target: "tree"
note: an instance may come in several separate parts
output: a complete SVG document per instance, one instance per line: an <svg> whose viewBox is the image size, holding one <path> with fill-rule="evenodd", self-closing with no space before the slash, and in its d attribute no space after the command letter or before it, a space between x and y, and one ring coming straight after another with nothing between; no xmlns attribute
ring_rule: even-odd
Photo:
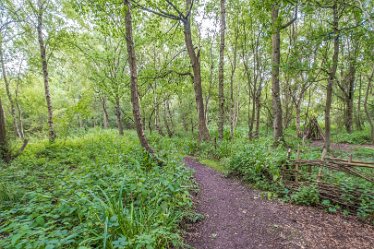
<svg viewBox="0 0 374 249"><path fill-rule="evenodd" d="M5 163L9 162L11 158L10 153L6 132L6 126L4 112L2 102L0 98L0 157Z"/></svg>
<svg viewBox="0 0 374 249"><path fill-rule="evenodd" d="M126 41L128 56L128 62L130 67L131 81L131 101L133 108L133 113L136 130L141 144L142 146L148 153L153 154L154 152L150 146L145 136L142 121L140 106L139 101L139 97L137 81L137 68L133 37L132 28L132 19L131 10L132 12L130 0L124 0L125 10Z"/></svg>
<svg viewBox="0 0 374 249"><path fill-rule="evenodd" d="M371 75L368 78L368 83L365 96L364 105L365 113L369 123L371 130L371 141L374 145L374 118L372 113L369 108L369 97L371 93L373 96L373 84L372 84L374 76L374 67L373 67Z"/></svg>
<svg viewBox="0 0 374 249"><path fill-rule="evenodd" d="M224 64L225 42L225 35L226 23L225 19L226 15L226 11L225 6L226 2L225 0L221 0L220 4L221 8L220 23L220 48L219 69L219 116L218 127L219 139L221 140L223 139L225 114L224 105L225 101L224 92Z"/></svg>
<svg viewBox="0 0 374 249"><path fill-rule="evenodd" d="M273 138L276 145L283 140L282 109L280 94L280 82L279 78L280 68L280 42L281 44L280 35L280 31L286 28L292 24L297 18L297 6L295 12L295 17L287 23L283 25L279 25L279 3L275 2L272 6L272 24L273 28L272 37L272 107L274 119L273 120Z"/></svg>
<svg viewBox="0 0 374 249"><path fill-rule="evenodd" d="M335 0L332 7L333 15L333 21L332 25L334 38L333 45L334 46L332 59L331 66L329 70L327 89L326 97L325 114L325 141L324 146L327 151L331 150L330 149L331 140L331 109L332 101L333 85L336 79L336 73L338 64L339 48L339 21L338 4L338 0Z"/></svg>
<svg viewBox="0 0 374 249"><path fill-rule="evenodd" d="M159 16L173 20L180 21L183 25L184 38L186 47L190 60L191 66L193 70L194 89L196 102L198 113L199 141L208 141L210 138L209 131L206 124L205 115L203 96L202 89L201 69L200 58L200 51L195 52L195 49L192 38L191 21L191 16L194 3L194 0L185 0L185 14L174 4L170 0L166 0L167 7L171 9L178 14L173 14L168 12L162 11L157 11L151 8L146 7L136 4L141 8L146 11L153 13ZM160 8L158 7L155 9L160 10Z"/></svg>
<svg viewBox="0 0 374 249"><path fill-rule="evenodd" d="M36 9L34 5L37 17L37 26L36 26L39 45L40 51L41 66L43 77L45 95L46 105L47 103L48 116L49 138L50 142L53 142L55 140L56 136L54 129L53 116L53 110L50 92L49 81L48 68L48 64L46 52L46 47L43 34L43 24L44 26L43 17L45 12L48 4L48 2L43 0L37 0Z"/></svg>

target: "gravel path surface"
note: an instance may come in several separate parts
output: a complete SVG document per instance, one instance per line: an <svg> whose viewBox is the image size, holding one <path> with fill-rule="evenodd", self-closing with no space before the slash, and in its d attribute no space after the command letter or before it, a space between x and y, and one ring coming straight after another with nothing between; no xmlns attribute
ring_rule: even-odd
<svg viewBox="0 0 374 249"><path fill-rule="evenodd" d="M197 249L249 249L254 248L258 249L265 248L314 248L323 249L327 248L374 249L374 227L360 223L354 218L345 218L339 215L332 215L316 208L291 205L282 203L278 201L267 201L262 198L259 191L253 190L238 180L227 178L213 170L201 164L191 157L185 157L185 164L195 170L195 176L201 190L195 198L196 211L204 215L205 219L188 227L185 237L186 243Z"/></svg>

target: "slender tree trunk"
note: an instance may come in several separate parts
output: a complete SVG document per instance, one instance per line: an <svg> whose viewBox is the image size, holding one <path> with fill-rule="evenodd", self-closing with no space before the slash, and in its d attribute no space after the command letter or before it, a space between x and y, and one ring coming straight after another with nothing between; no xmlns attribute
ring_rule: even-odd
<svg viewBox="0 0 374 249"><path fill-rule="evenodd" d="M219 109L218 126L219 140L223 140L224 128L225 113L224 106L225 99L224 96L224 61L225 39L225 31L226 27L225 18L226 14L225 5L226 0L221 0L221 11L220 32L221 39L220 44L220 51L219 72L219 104Z"/></svg>
<svg viewBox="0 0 374 249"><path fill-rule="evenodd" d="M249 139L251 139L255 136L254 135L253 131L255 122L256 114L256 92L252 93L252 104L251 117L249 125L249 131L248 136L249 134ZM253 90L255 90L254 88ZM254 87L255 89L255 86Z"/></svg>
<svg viewBox="0 0 374 249"><path fill-rule="evenodd" d="M133 112L134 120L137 132L140 142L142 146L148 153L153 154L154 152L152 148L149 145L144 133L141 115L141 111L140 107L138 90L137 79L137 71L136 58L132 30L132 26L131 5L130 0L124 0L125 8L125 17L126 35L126 39L128 56L128 60L130 68L131 80L131 100L133 108Z"/></svg>
<svg viewBox="0 0 374 249"><path fill-rule="evenodd" d="M15 105L13 100L12 95L10 91L10 86L7 76L5 68L5 64L3 51L2 48L2 38L0 35L0 60L3 78L5 85L6 95L7 95L10 106L12 119L13 126L17 136L20 138L23 138L22 133L20 130L19 124L17 121L16 114L16 110Z"/></svg>
<svg viewBox="0 0 374 249"><path fill-rule="evenodd" d="M164 121L168 136L171 138L173 135L173 131L170 125L172 124L170 123L169 125L169 119L167 110L166 101L164 103L164 113L163 117Z"/></svg>
<svg viewBox="0 0 374 249"><path fill-rule="evenodd" d="M6 124L5 119L4 112L1 99L0 100L0 154L1 160L2 160L7 163L10 161L11 157L8 143L6 133Z"/></svg>
<svg viewBox="0 0 374 249"><path fill-rule="evenodd" d="M300 101L297 101L297 103L295 103L296 115L296 127L297 135L300 139L302 137L301 126L301 105Z"/></svg>
<svg viewBox="0 0 374 249"><path fill-rule="evenodd" d="M373 93L373 88L372 83L374 75L374 67L371 75L368 80L368 83L365 96L364 104L364 108L365 112L369 125L371 129L371 139L373 145L374 143L374 121L373 114L370 112L368 104L369 96L369 95Z"/></svg>
<svg viewBox="0 0 374 249"><path fill-rule="evenodd" d="M117 124L118 132L119 130L119 135L123 136L124 135L124 131L122 119L122 113L120 104L120 100L119 97L116 97L115 102L115 112Z"/></svg>
<svg viewBox="0 0 374 249"><path fill-rule="evenodd" d="M238 40L237 28L235 26L235 36L234 40L233 57L231 72L230 81L230 138L231 140L234 136L235 122L235 108L234 89L234 79L237 66L237 50L238 44L237 40Z"/></svg>
<svg viewBox="0 0 374 249"><path fill-rule="evenodd" d="M358 130L362 130L363 128L361 117L361 107L362 89L362 77L360 73L359 88L357 105L356 116L356 126Z"/></svg>
<svg viewBox="0 0 374 249"><path fill-rule="evenodd" d="M174 123L172 111L171 112L169 100L168 98L166 101L166 107L168 119L171 125L171 129L174 130Z"/></svg>
<svg viewBox="0 0 374 249"><path fill-rule="evenodd" d="M205 117L207 125L208 127L209 121L209 114L208 116L209 110L209 104L211 96L211 91L213 87L214 69L213 51L213 41L212 39L210 50L210 67L209 84L209 88L207 96L206 94L205 103Z"/></svg>
<svg viewBox="0 0 374 249"><path fill-rule="evenodd" d="M48 119L49 135L49 139L51 143L55 140L56 136L54 129L53 116L53 111L52 104L49 87L48 65L46 55L46 49L43 36L43 14L44 10L42 4L40 0L38 0L38 6L39 10L38 17L37 29L39 45L40 49L40 56L41 60L44 83L45 96L48 112Z"/></svg>
<svg viewBox="0 0 374 249"><path fill-rule="evenodd" d="M280 69L280 28L278 24L279 7L278 3L274 3L272 9L272 22L274 30L272 36L272 100L273 118L274 116L273 123L273 136L275 144L278 144L283 138L282 113L282 108L280 94L280 83L279 79Z"/></svg>
<svg viewBox="0 0 374 249"><path fill-rule="evenodd" d="M22 116L22 112L21 108L19 104L18 98L19 92L19 87L20 79L18 78L16 86L15 95L15 102L17 113L16 117L17 119L20 134L20 138L23 140L25 140L24 128L23 125Z"/></svg>
<svg viewBox="0 0 374 249"><path fill-rule="evenodd" d="M109 117L107 109L107 102L105 97L102 97L102 101L103 117L103 125L104 129L108 129L109 127Z"/></svg>
<svg viewBox="0 0 374 249"><path fill-rule="evenodd" d="M353 108L354 102L353 104L354 98L355 83L356 71L356 67L355 62L356 58L355 58L350 62L348 80L348 84L347 103L346 102L347 106L346 112L347 110L346 117L346 129L348 133L351 133L353 128Z"/></svg>
<svg viewBox="0 0 374 249"><path fill-rule="evenodd" d="M184 35L186 47L189 55L193 71L194 79L194 86L195 96L198 113L199 140L200 141L208 141L210 138L209 131L206 125L203 96L202 94L201 75L200 58L199 52L196 54L193 44L192 39L191 27L190 23L190 19L191 13L186 18L182 20L184 28ZM186 0L186 7L188 12L191 5L191 0Z"/></svg>
<svg viewBox="0 0 374 249"><path fill-rule="evenodd" d="M259 136L260 120L260 115L261 111L260 113L261 107L261 97L260 93L259 93L256 98L256 120L255 127L254 138L258 138Z"/></svg>
<svg viewBox="0 0 374 249"><path fill-rule="evenodd" d="M338 62L339 48L339 32L338 28L339 20L338 11L337 0L335 0L333 8L333 32L335 37L334 38L334 50L332 60L332 65L330 69L328 80L326 100L325 113L325 142L324 146L327 151L329 151L331 142L330 140L331 134L331 124L330 117L332 101L333 86L337 69Z"/></svg>

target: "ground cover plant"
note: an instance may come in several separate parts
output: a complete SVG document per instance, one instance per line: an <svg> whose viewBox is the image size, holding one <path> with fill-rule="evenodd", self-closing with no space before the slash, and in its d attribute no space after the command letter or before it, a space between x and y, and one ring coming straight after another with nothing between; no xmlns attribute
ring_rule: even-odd
<svg viewBox="0 0 374 249"><path fill-rule="evenodd" d="M126 132L125 137L118 137L112 131L100 132L95 131L82 136L62 139L50 144L46 141L36 141L30 145L25 152L10 165L2 165L0 173L0 248L159 248L180 247L182 242L179 232L179 223L192 206L189 191L193 185L190 179L191 172L182 166L179 159L170 156L166 165L161 168L141 149L133 132Z"/></svg>

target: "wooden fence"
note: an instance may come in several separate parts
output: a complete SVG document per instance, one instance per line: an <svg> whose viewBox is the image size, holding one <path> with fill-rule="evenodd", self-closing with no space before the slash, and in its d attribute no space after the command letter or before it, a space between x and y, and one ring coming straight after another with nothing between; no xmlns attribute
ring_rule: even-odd
<svg viewBox="0 0 374 249"><path fill-rule="evenodd" d="M362 200L363 194L368 194L374 196L374 162L370 162L356 161L352 159L352 155L345 160L340 158L326 157L326 150L322 154L321 159L313 160L305 160L301 159L301 155L298 149L296 159L291 160L291 150L288 150L288 163L282 167L282 177L286 187L292 191L296 191L302 186L316 186L319 192L320 198L329 200L334 203L339 205L346 209L353 211L357 211ZM347 176L359 178L361 183L367 185L361 188L359 184L355 185L354 188L345 188L341 186L337 180L331 179L335 176L334 173L343 173ZM367 188L367 186L373 186L373 188Z"/></svg>

